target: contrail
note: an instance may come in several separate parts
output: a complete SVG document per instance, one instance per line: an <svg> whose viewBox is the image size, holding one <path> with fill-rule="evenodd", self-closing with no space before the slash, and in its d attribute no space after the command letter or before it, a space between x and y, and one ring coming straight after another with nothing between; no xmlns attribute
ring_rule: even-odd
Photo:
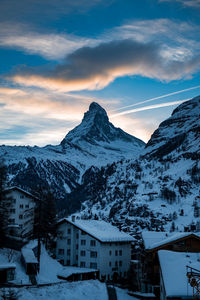
<svg viewBox="0 0 200 300"><path fill-rule="evenodd" d="M163 98L174 95L182 93L188 91L193 90L199 88L200 88L200 84L199 86L197 86L181 90L167 94L152 98L151 98L147 100L145 100L141 102L137 102L137 103L126 106L113 110L111 111L113 112L117 111L131 107L138 106L136 105L142 104L153 101L154 100L155 100Z"/></svg>
<svg viewBox="0 0 200 300"><path fill-rule="evenodd" d="M111 118L118 117L116 116L124 115L140 111L148 110L158 108L170 106L183 103L184 102L190 99L189 97L188 99L180 100L172 102L169 102L158 104L147 106L142 107L129 110L122 112L120 112L116 114L109 116Z"/></svg>

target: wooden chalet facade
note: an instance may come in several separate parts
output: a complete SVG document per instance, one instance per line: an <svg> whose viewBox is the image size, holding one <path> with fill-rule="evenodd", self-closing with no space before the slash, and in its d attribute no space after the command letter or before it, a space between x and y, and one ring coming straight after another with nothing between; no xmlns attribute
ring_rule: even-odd
<svg viewBox="0 0 200 300"><path fill-rule="evenodd" d="M141 292L152 292L159 296L160 290L160 269L158 255L158 250L166 250L178 252L188 252L192 253L196 252L200 252L200 236L194 233L166 233L154 232L153 234L155 238L156 242L150 243L151 237L148 242L146 240L148 235L147 231L143 236L143 250L141 254L141 266L142 270L141 287ZM150 237L153 232L149 232ZM158 234L158 239L156 239L156 234ZM154 238L151 239L154 241Z"/></svg>

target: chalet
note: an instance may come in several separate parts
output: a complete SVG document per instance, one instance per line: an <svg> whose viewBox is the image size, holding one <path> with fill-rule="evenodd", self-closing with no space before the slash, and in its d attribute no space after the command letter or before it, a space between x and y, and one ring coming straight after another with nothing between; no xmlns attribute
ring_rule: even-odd
<svg viewBox="0 0 200 300"><path fill-rule="evenodd" d="M187 266L193 267L200 270L200 257L199 253L177 252L165 250L159 250L158 255L160 266L160 300L182 299L186 299L190 300L194 299L193 296L193 292L195 295L195 290L189 283L187 276Z"/></svg>
<svg viewBox="0 0 200 300"><path fill-rule="evenodd" d="M119 230L115 227L105 221L91 220L80 220L73 218L64 218L58 222L58 233L56 249L56 257L63 265L74 266L84 268L90 268L99 271L100 279L105 280L114 280L121 277L126 277L130 266L131 254L131 243L134 239L129 235Z"/></svg>
<svg viewBox="0 0 200 300"><path fill-rule="evenodd" d="M7 198L5 203L8 213L8 233L10 236L14 236L22 238L27 237L28 237L32 234L33 230L34 220L34 212L36 197L34 197L31 193L27 192L20 188L15 186L6 189Z"/></svg>
<svg viewBox="0 0 200 300"><path fill-rule="evenodd" d="M157 295L159 294L160 284L159 264L158 255L158 250L166 250L180 252L200 252L200 236L197 234L189 232L178 233L172 232L150 232L144 231L142 234L143 246L143 250L141 256L142 277L141 280L141 290L144 292L153 292Z"/></svg>

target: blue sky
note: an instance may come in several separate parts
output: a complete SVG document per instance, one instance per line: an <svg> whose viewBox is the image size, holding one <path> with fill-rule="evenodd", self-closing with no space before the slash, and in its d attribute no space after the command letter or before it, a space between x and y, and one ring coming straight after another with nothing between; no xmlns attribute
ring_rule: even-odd
<svg viewBox="0 0 200 300"><path fill-rule="evenodd" d="M147 142L153 132L161 121L169 117L174 108L184 101L200 94L200 23L199 19L200 7L200 0L87 0L48 0L44 1L36 0L0 0L0 116L2 121L0 127L0 143L11 145L35 145L58 144L70 129L79 124L84 113L92 101L96 101L106 109L113 124Z"/></svg>

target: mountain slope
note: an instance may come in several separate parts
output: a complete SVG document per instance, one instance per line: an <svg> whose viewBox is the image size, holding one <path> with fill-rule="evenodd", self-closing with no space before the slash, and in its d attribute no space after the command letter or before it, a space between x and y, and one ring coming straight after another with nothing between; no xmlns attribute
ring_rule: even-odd
<svg viewBox="0 0 200 300"><path fill-rule="evenodd" d="M82 206L83 210L82 214L86 217L91 217L96 214L101 218L107 218L111 221L117 224L122 223L124 228L135 233L143 229L166 230L175 229L184 230L184 227L193 224L199 224L200 210L200 160L200 96L193 99L182 104L174 110L171 117L160 124L159 128L155 131L138 159L118 162L104 168L99 171L93 168L87 171L83 178L82 186L79 189L80 194L85 195L85 201Z"/></svg>
<svg viewBox="0 0 200 300"><path fill-rule="evenodd" d="M0 157L4 158L5 162L8 166L10 184L18 185L26 189L34 190L35 186L39 184L46 186L50 186L56 197L60 199L60 205L62 208L62 199L65 199L69 193L79 186L82 176L89 167L96 166L100 167L126 157L136 158L145 145L142 141L126 133L120 129L113 126L109 121L105 110L99 105L93 102L85 114L81 124L69 132L58 146L48 145L44 147L16 146L0 146Z"/></svg>

